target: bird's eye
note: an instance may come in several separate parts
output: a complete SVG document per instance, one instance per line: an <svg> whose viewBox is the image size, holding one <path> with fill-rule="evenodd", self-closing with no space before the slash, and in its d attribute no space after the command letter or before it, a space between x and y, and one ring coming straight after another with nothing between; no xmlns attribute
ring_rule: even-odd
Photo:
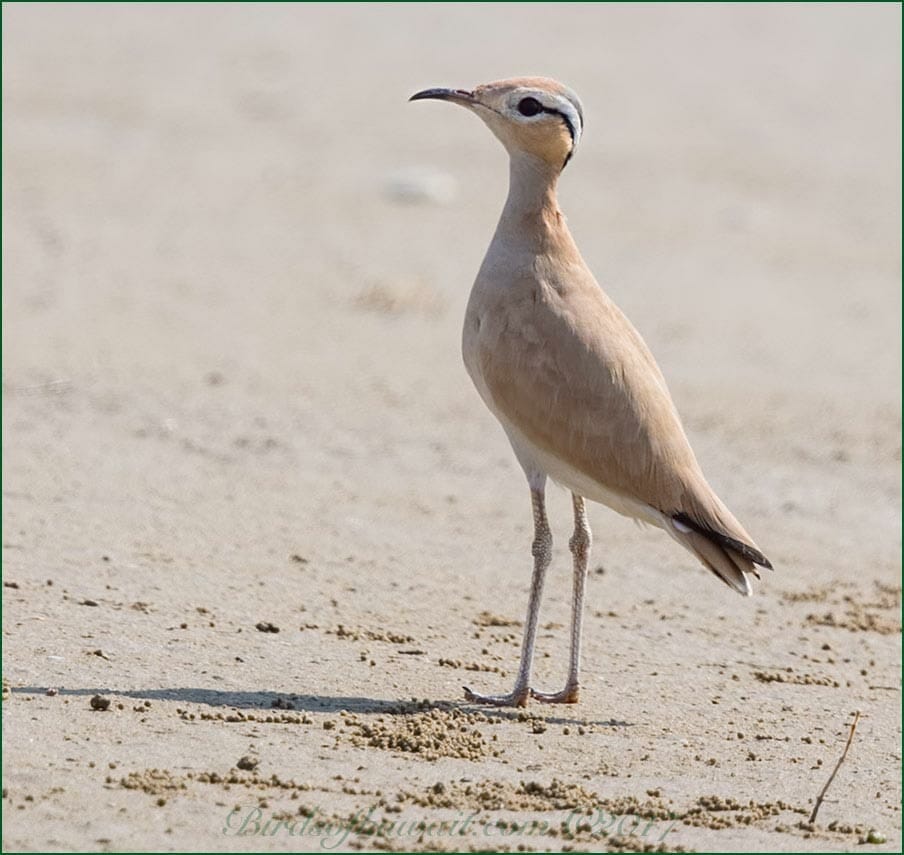
<svg viewBox="0 0 904 855"><path fill-rule="evenodd" d="M518 110L521 115L529 117L537 114L542 111L542 106L538 100L532 97L524 97L518 104Z"/></svg>

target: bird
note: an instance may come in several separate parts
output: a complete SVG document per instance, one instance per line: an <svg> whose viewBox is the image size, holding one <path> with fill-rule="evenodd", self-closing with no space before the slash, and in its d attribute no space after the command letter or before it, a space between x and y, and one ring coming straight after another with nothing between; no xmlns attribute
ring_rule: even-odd
<svg viewBox="0 0 904 855"><path fill-rule="evenodd" d="M752 595L750 576L760 579L758 568L773 568L745 529L710 487L694 454L660 368L638 331L600 286L581 255L557 202L557 181L581 142L585 122L581 102L572 90L550 77L522 77L489 82L473 89L431 88L416 92L409 101L436 99L464 107L481 118L509 153L509 188L503 211L471 291L464 318L461 349L465 367L481 398L502 426L528 482L533 516L533 569L518 671L513 689L504 695L480 694L464 686L467 701L500 706L525 706L530 698L547 703L579 702L582 619L591 540L585 500L603 504L623 515L664 530L718 578L743 596ZM548 478L571 491L574 525L569 545L573 560L569 668L563 690L542 693L531 686L532 665L544 579L551 560L552 536L544 503Z"/></svg>

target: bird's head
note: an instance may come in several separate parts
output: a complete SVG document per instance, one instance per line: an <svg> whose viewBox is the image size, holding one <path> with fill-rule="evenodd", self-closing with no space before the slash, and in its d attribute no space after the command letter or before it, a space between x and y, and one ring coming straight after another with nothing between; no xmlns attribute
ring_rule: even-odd
<svg viewBox="0 0 904 855"><path fill-rule="evenodd" d="M435 99L448 101L468 108L484 121L512 155L523 152L541 159L557 169L563 169L576 149L583 130L583 115L580 102L575 93L557 81L547 78L515 78L480 85L472 91L457 89L435 88L421 91L412 96L409 100Z"/></svg>

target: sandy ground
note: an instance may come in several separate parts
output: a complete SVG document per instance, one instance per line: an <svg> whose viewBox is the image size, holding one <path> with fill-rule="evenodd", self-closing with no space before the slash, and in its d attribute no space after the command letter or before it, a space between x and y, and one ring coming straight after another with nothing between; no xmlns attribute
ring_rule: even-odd
<svg viewBox="0 0 904 855"><path fill-rule="evenodd" d="M811 851L900 850L900 7L338 6L3 7L3 845L5 850L649 849ZM505 152L475 118L443 104L406 104L407 95L429 85L465 86L526 72L558 76L582 95L588 122L582 148L562 179L561 201L587 260L657 354L709 479L777 566L745 601L717 582L666 537L594 506L583 698L577 707L487 711L465 704L460 686L502 691L513 681L530 571L529 495L503 435L472 389L458 357L462 309L506 192ZM565 678L570 575L568 494L549 494L557 550L544 607L536 685L553 689ZM863 714L850 752L812 827L806 819L860 709Z"/></svg>

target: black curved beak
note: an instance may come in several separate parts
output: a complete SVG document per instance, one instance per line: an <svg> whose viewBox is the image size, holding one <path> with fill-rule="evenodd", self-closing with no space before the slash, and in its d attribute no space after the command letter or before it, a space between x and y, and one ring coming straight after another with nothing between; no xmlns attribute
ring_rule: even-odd
<svg viewBox="0 0 904 855"><path fill-rule="evenodd" d="M474 94L465 90L444 88L431 88L417 92L409 98L409 101L432 99L449 101L463 105L471 105L474 101Z"/></svg>

